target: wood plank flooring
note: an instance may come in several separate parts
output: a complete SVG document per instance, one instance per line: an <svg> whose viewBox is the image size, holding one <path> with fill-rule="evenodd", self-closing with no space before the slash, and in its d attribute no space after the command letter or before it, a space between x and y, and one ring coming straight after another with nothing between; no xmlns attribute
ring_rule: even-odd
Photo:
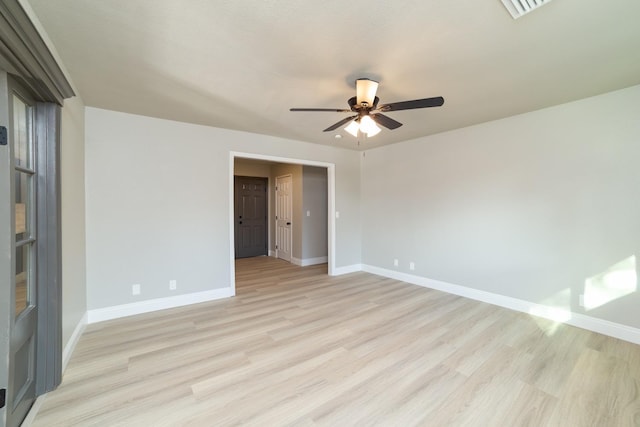
<svg viewBox="0 0 640 427"><path fill-rule="evenodd" d="M498 307L364 273L333 277L326 276L326 265L299 267L269 257L237 260L237 297L90 325L77 346L60 387L48 395L34 422L35 426L551 426L640 426L640 346Z"/></svg>

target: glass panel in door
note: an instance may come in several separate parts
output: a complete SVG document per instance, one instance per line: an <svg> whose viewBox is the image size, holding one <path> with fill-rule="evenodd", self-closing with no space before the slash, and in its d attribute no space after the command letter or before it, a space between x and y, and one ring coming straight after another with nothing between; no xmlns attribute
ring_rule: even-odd
<svg viewBox="0 0 640 427"><path fill-rule="evenodd" d="M32 121L33 107L29 105L14 93L13 97L14 151L14 180L15 244L15 314L17 318L35 299L35 285L33 269L34 265L35 235L34 217L33 212L35 168L32 156L33 150L33 142Z"/></svg>

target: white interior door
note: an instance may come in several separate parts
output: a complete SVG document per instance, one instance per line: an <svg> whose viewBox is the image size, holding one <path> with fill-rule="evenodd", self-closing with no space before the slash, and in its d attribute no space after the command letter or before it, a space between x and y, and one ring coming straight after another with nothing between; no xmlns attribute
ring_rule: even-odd
<svg viewBox="0 0 640 427"><path fill-rule="evenodd" d="M287 175L276 177L276 257L290 262L292 253L292 175Z"/></svg>

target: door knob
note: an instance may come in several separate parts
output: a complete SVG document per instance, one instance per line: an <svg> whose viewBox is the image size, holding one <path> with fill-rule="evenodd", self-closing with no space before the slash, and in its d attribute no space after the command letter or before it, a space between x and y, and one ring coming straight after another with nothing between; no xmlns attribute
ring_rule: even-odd
<svg viewBox="0 0 640 427"><path fill-rule="evenodd" d="M291 222L287 222L286 225L291 225Z"/></svg>
<svg viewBox="0 0 640 427"><path fill-rule="evenodd" d="M240 221L239 220L239 224L242 224L244 222Z"/></svg>

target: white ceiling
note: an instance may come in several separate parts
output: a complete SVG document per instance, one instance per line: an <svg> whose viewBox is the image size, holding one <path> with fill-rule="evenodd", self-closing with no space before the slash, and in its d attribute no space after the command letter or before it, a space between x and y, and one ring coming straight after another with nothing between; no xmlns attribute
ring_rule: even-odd
<svg viewBox="0 0 640 427"><path fill-rule="evenodd" d="M380 146L526 112L622 88L640 84L640 2L636 0L555 0L515 21L499 0L406 1L336 0L313 1L289 0L120 0L28 0L55 45L79 92L88 106L356 149ZM345 117L345 113L323 112L315 113L289 112L289 107L347 108L346 100L355 94L355 78L366 77L380 81L378 95L383 103L443 95L444 107L387 113L405 125L394 131L386 130L361 144L343 130L341 140L321 130Z"/></svg>

